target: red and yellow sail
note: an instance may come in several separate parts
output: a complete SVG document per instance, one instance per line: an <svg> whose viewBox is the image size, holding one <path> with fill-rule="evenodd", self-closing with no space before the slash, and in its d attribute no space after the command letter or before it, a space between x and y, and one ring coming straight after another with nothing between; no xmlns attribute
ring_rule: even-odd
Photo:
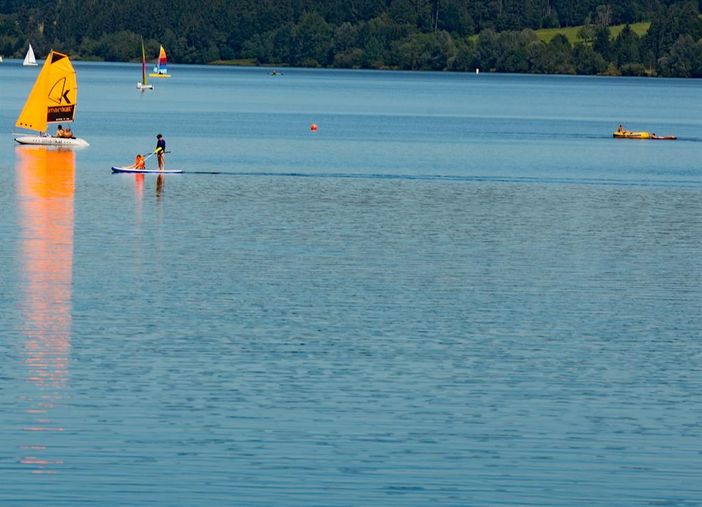
<svg viewBox="0 0 702 507"><path fill-rule="evenodd" d="M166 78L170 77L167 71L167 59L166 52L163 46L161 45L157 62L154 68L154 72L149 74L150 77Z"/></svg>

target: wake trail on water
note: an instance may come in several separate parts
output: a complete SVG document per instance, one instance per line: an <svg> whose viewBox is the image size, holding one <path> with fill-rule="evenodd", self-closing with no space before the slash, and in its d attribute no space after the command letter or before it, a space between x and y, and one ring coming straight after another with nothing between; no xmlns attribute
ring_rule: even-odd
<svg viewBox="0 0 702 507"><path fill-rule="evenodd" d="M483 182L506 183L538 184L577 185L606 186L654 187L702 187L702 181L689 179L673 180L666 179L636 180L597 178L534 177L490 176L431 175L427 174L423 175L371 173L332 173L274 172L266 171L254 172L202 171L188 171L182 174L193 175L217 175L239 177L298 178L333 179L374 180L432 181L447 182Z"/></svg>

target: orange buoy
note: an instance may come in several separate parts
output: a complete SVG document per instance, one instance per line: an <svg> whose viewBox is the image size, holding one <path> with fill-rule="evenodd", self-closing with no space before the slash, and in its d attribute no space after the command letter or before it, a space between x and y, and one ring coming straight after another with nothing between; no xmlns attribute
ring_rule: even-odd
<svg viewBox="0 0 702 507"><path fill-rule="evenodd" d="M313 124L315 123L311 124L310 129L311 131L316 132L318 128L317 124Z"/></svg>

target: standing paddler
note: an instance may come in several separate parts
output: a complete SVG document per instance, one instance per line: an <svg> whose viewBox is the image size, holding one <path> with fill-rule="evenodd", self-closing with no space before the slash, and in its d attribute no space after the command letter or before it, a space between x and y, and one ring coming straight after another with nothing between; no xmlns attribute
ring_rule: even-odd
<svg viewBox="0 0 702 507"><path fill-rule="evenodd" d="M157 143L156 148L154 152L157 156L158 165L158 169L162 172L165 168L165 160L166 144L165 140L160 132L156 137L157 139Z"/></svg>

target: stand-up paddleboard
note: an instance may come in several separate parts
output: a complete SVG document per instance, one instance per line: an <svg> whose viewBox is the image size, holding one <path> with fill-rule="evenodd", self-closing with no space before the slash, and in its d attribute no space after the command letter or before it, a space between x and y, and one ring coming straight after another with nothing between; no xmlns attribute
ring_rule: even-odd
<svg viewBox="0 0 702 507"><path fill-rule="evenodd" d="M138 169L123 167L112 166L112 173L124 173L147 174L176 174L183 173L183 170L169 169L165 170L151 169Z"/></svg>

